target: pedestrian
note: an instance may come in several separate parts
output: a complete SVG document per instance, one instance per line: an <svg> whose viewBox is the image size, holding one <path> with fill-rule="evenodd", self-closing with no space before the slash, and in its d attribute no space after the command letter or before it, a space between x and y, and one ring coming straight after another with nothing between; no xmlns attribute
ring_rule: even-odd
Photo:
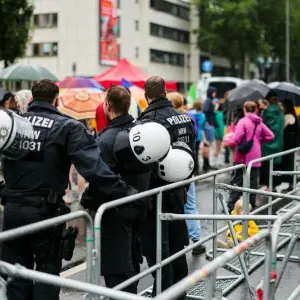
<svg viewBox="0 0 300 300"><path fill-rule="evenodd" d="M118 176L111 172L107 165L102 161L98 147L94 139L81 123L62 114L57 110L59 90L55 82L48 80L39 80L31 88L33 99L29 106L28 112L23 115L33 126L35 139L31 141L28 148L28 140L19 146L29 152L20 160L3 159L4 175L6 186L1 191L0 196L4 202L4 212L3 231L8 230L48 219L56 216L65 214L70 211L63 202L63 196L68 185L70 168L72 162L83 177L88 181L96 184L100 199L104 195L106 199L123 197L136 192L133 188L129 187ZM56 226L37 233L12 240L3 244L2 255L2 260L11 264L19 264L27 268L47 273L59 276L62 264L63 253L60 249L63 227ZM37 282L33 283L28 280L16 278L10 280L7 286L7 300L59 300L59 287Z"/></svg>
<svg viewBox="0 0 300 300"><path fill-rule="evenodd" d="M214 86L210 86L207 91L207 98L205 102L204 101L203 111L205 114L206 118L206 122L204 130L206 138L206 139L208 143L204 143L203 148L204 155L203 160L203 170L206 171L212 170L216 170L217 168L211 166L210 161L209 163L210 157L210 153L211 145L213 144L214 140L214 134L216 125L215 114L215 99L217 94L217 90Z"/></svg>
<svg viewBox="0 0 300 300"><path fill-rule="evenodd" d="M140 229L146 215L146 202L142 200L131 203L126 205L127 209L122 206L116 210L109 210L104 214L102 224L102 246L101 250L102 272L107 287L112 288L140 272L140 264L143 260L140 248ZM123 158L120 162L120 159L115 151L124 140L119 138L120 135L131 128L135 125L133 116L128 113L131 105L131 97L127 89L121 86L112 86L108 89L104 104L104 110L109 122L107 126L98 134L96 142L100 150L101 156L104 162L128 184L134 187L140 192L147 190L149 186L152 170L145 165L141 165L140 168L128 166L129 156L122 153ZM136 294L138 282L136 282L124 289L125 291ZM90 189L95 189L94 185L90 184Z"/></svg>
<svg viewBox="0 0 300 300"><path fill-rule="evenodd" d="M216 121L215 136L215 151L214 156L217 164L219 156L221 152L222 146L222 142L223 140L225 127L223 110L223 106L221 103L217 103L216 108L215 117Z"/></svg>
<svg viewBox="0 0 300 300"><path fill-rule="evenodd" d="M32 101L32 94L30 90L21 90L16 93L15 99L17 103L17 108L19 112L21 115L27 112L28 108L29 102Z"/></svg>
<svg viewBox="0 0 300 300"><path fill-rule="evenodd" d="M235 246L232 235L230 230L228 229L226 232L226 240L224 241L218 240L217 243L217 247L220 248L232 248ZM250 237L258 233L259 229L255 221L253 220L249 220L248 225L248 237ZM239 199L234 206L234 210L230 213L233 215L243 215L243 199ZM240 223L234 226L234 230L238 242L242 242L243 240L243 225L244 224ZM250 205L249 204L251 210L251 203Z"/></svg>
<svg viewBox="0 0 300 300"><path fill-rule="evenodd" d="M258 101L259 107L259 115L262 117L265 110L268 109L269 105L269 102L267 101L268 100L262 99Z"/></svg>
<svg viewBox="0 0 300 300"><path fill-rule="evenodd" d="M180 141L186 143L192 150L195 143L195 133L192 121L189 117L177 111L172 107L172 103L166 98L166 88L164 79L158 76L154 76L145 81L145 96L149 105L137 120L142 121L156 121L163 125L169 132L171 139L171 143ZM165 259L175 253L184 249L184 246L189 244L186 222L184 220L173 222L162 222L162 258ZM148 210L146 220L142 232L142 249L149 266L156 265L156 202L153 198L152 204L152 208ZM164 290L186 277L188 272L186 257L184 255L162 268L162 289ZM182 214L184 213L184 205L186 197L186 188L180 187L163 193L163 199L162 208L163 212ZM161 186L168 183L156 176L154 176L149 189ZM156 294L156 279L153 288L153 298ZM181 295L177 299L185 299L185 295Z"/></svg>
<svg viewBox="0 0 300 300"><path fill-rule="evenodd" d="M300 129L292 100L284 100L283 103L283 110L285 115L284 136L284 146L283 150L286 151L300 146ZM281 171L295 171L294 160L294 154L292 153L282 157L281 167ZM291 191L293 188L293 176L287 175L280 176L281 182L288 182L288 187L280 192L284 192L283 193Z"/></svg>
<svg viewBox="0 0 300 300"><path fill-rule="evenodd" d="M13 93L9 92L7 92L3 97L1 102L1 106L6 109L9 109L17 113L18 111L17 100L16 102L15 95Z"/></svg>
<svg viewBox="0 0 300 300"><path fill-rule="evenodd" d="M274 133L274 138L271 142L263 144L262 149L262 156L266 156L278 153L283 151L283 145L285 121L284 114L278 103L278 96L276 91L272 90L267 94L266 99L269 103L268 107L263 113L262 117L264 124ZM260 171L260 184L269 187L270 167L270 161L268 160L263 162ZM279 170L281 165L282 157L278 157L274 159L274 163L273 170ZM273 176L273 191L276 191L275 187L280 184L280 178L277 176Z"/></svg>
<svg viewBox="0 0 300 300"><path fill-rule="evenodd" d="M205 140L205 144L207 144L206 138L205 137L204 130L206 122L206 117L202 110L203 106L201 98L193 104L193 109L188 112L188 115L193 117L197 126L196 135L195 153L196 161L196 165L195 174L200 174L200 169L199 162L200 158L199 156L200 150L200 146L202 141ZM203 152L203 159L204 161L207 157L208 159L207 154L209 155L209 151L208 153L204 151Z"/></svg>
<svg viewBox="0 0 300 300"><path fill-rule="evenodd" d="M129 114L135 119L137 119L139 115L140 115L142 111L139 105L135 99L131 97L131 105L130 103ZM131 96L131 92L129 88L126 88L126 89L130 95Z"/></svg>
<svg viewBox="0 0 300 300"><path fill-rule="evenodd" d="M100 103L97 108L96 111L96 122L97 130L98 134L100 132L107 126L108 122L107 118L105 114L104 107L104 103Z"/></svg>
<svg viewBox="0 0 300 300"><path fill-rule="evenodd" d="M193 181L189 186L187 193L187 201L184 206L184 210L185 214L199 215L196 203L196 191L195 184ZM201 226L200 220L187 220L188 231L190 239L195 243L200 240ZM167 98L171 101L174 108L181 112L188 113L184 108L184 100L182 96L178 93L174 92L175 93L168 93ZM192 254L197 255L204 253L206 250L205 246L200 245L192 250Z"/></svg>
<svg viewBox="0 0 300 300"><path fill-rule="evenodd" d="M247 101L244 105L244 112L245 116L241 119L240 119L235 128L233 139L236 145L234 164L245 164L247 167L250 161L261 158L261 150L262 144L272 141L274 139L274 135L271 131L262 121L261 117L257 116L256 113L257 106L255 102ZM257 162L252 165L250 177L250 188L257 190L258 186L259 169L261 166L261 162ZM243 169L233 170L231 181L231 185L242 186L243 184ZM232 191L228 204L228 209L230 213L233 209L236 202L240 198L242 193L237 191ZM255 194L250 194L250 203L254 209L256 205L255 199L256 195ZM251 146L249 146L250 142ZM246 144L248 144L247 148Z"/></svg>

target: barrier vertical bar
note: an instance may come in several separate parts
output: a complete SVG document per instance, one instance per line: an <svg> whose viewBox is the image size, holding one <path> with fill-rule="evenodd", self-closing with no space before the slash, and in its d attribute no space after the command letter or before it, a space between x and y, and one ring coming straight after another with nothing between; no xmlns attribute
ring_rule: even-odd
<svg viewBox="0 0 300 300"><path fill-rule="evenodd" d="M158 192L160 193L157 196L157 201L156 230L156 262L157 264L161 264L162 258L162 222L160 218L160 214L162 213L162 192ZM158 295L161 293L162 279L162 270L161 266L157 269L156 274L156 295Z"/></svg>
<svg viewBox="0 0 300 300"><path fill-rule="evenodd" d="M293 190L297 189L296 188L297 182L297 175L293 175L292 178L293 176ZM296 168L297 160L297 152L299 151L295 152L294 153L294 168L293 168L295 171L299 171L295 169ZM295 201L294 202L295 204Z"/></svg>
<svg viewBox="0 0 300 300"><path fill-rule="evenodd" d="M214 260L217 256L217 221L215 220L213 220L213 233L216 234L213 239L213 258ZM216 176L214 176L213 179L213 214L214 216L217 212L217 198L215 189L216 181ZM212 277L212 283L213 295L212 295L213 297L216 289L216 272L213 272Z"/></svg>
<svg viewBox="0 0 300 300"><path fill-rule="evenodd" d="M269 235L265 237L266 247L265 260L264 279L263 288L264 296L263 294L264 299L268 300L270 295L270 286L271 274L272 256L272 246L271 239L270 235Z"/></svg>
<svg viewBox="0 0 300 300"><path fill-rule="evenodd" d="M206 288L205 295L205 299L210 300L214 300L215 290L215 279L213 273L207 277L205 281Z"/></svg>
<svg viewBox="0 0 300 300"><path fill-rule="evenodd" d="M250 194L251 193L243 192L243 210L244 214L249 214L249 208ZM249 173L247 168L247 172L246 173L243 169L243 186L249 188L250 188L251 176L251 167ZM244 221L243 222L243 226L242 231L243 241L245 241L248 237L248 221L246 220ZM249 256L247 253L247 250L246 250L243 255L244 261L247 268L251 267L250 266L249 259L248 260Z"/></svg>
<svg viewBox="0 0 300 300"><path fill-rule="evenodd" d="M269 172L269 189L272 193L273 191L273 175L274 163L274 159L272 158L270 159ZM271 205L268 208L268 215L272 215L272 207ZM268 203L271 204L272 201L272 196L269 196L268 199ZM268 222L268 229L271 229L271 224L272 224L269 220Z"/></svg>

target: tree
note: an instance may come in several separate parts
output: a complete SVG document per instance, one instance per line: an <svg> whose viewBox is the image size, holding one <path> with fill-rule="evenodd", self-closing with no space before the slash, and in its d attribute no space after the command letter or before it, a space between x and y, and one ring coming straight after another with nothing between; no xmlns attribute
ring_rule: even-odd
<svg viewBox="0 0 300 300"><path fill-rule="evenodd" d="M0 61L4 61L5 68L6 67L14 62L18 58L23 57L25 52L27 43L29 39L30 22L33 12L33 6L26 0L0 0Z"/></svg>
<svg viewBox="0 0 300 300"><path fill-rule="evenodd" d="M219 55L225 57L230 61L232 69L232 73L236 75L236 64L244 62L246 56L252 59L258 54L262 53L267 54L270 50L264 36L264 28L259 19L259 8L261 4L255 0L195 0L198 7L200 19L200 27L198 33L198 44L201 49L215 55Z"/></svg>

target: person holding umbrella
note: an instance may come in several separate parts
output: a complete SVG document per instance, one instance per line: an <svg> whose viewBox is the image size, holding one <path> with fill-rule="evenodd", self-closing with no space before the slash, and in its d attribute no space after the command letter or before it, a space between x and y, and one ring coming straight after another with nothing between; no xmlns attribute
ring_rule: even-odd
<svg viewBox="0 0 300 300"><path fill-rule="evenodd" d="M300 129L292 100L284 100L283 103L283 110L285 115L284 136L284 146L283 150L286 151L300 146ZM294 154L290 154L282 157L281 168L282 171L294 171ZM281 191L282 192L288 192L292 190L293 178L292 176L284 175L280 177L281 182L286 182L289 184L288 188Z"/></svg>
<svg viewBox="0 0 300 300"><path fill-rule="evenodd" d="M278 104L278 95L276 91L270 90L266 97L270 105L268 107L264 112L262 117L265 125L273 132L274 136L274 140L268 143L263 144L262 149L262 156L266 156L274 154L283 151L283 147L284 131L285 120L284 115L282 110ZM260 177L260 183L263 185L269 186L269 178L270 174L269 165L269 161L262 162ZM283 157L279 157L274 159L274 169L280 169L280 165ZM278 177L274 176L274 188L279 184Z"/></svg>

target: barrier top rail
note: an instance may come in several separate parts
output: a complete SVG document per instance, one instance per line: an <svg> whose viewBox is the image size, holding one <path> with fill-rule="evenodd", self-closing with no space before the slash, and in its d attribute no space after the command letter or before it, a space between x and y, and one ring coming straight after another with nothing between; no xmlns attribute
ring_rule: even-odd
<svg viewBox="0 0 300 300"><path fill-rule="evenodd" d="M129 196L116 200L108 202L100 206L95 217L95 229L100 229L99 221L102 219L99 219L106 209L118 206L132 202L136 200L151 196L173 189L192 183L198 180L201 180L219 175L232 171L239 169L243 169L246 170L246 166L244 164L240 164L234 166L219 170L207 173L207 174L196 176L186 180L170 184L143 192Z"/></svg>
<svg viewBox="0 0 300 300"><path fill-rule="evenodd" d="M108 297L111 299L120 300L145 300L144 297L132 294L126 292L118 291L104 287L99 286L88 283L82 282L75 280L63 278L53 275L27 269L19 265L15 266L2 261L0 261L0 273L4 274L9 276L22 278L28 280L37 281L56 286L68 288L90 293L96 295Z"/></svg>
<svg viewBox="0 0 300 300"><path fill-rule="evenodd" d="M295 148L285 151L270 155L266 156L253 160L248 163L247 172L250 168L251 171L252 166L254 163L266 161L272 159L286 155L291 154L295 152L300 151L300 147L296 147L298 148Z"/></svg>
<svg viewBox="0 0 300 300"><path fill-rule="evenodd" d="M44 229L54 226L58 224L62 224L72 220L80 218L84 218L91 227L92 229L92 220L90 216L87 212L83 211L76 211L78 212L73 212L68 214L52 218L46 220L15 228L10 230L4 231L0 233L0 243L9 240L23 236L28 234L32 234ZM93 238L92 240L91 238L89 242L93 242Z"/></svg>
<svg viewBox="0 0 300 300"><path fill-rule="evenodd" d="M179 295L183 293L189 288L193 286L202 279L204 279L208 277L215 272L219 267L223 266L237 256L252 246L256 244L263 239L268 237L270 234L269 230L262 230L257 234L249 238L232 249L219 256L209 263L204 267L194 272L184 279L174 285L155 298L157 300L166 300L175 299Z"/></svg>

